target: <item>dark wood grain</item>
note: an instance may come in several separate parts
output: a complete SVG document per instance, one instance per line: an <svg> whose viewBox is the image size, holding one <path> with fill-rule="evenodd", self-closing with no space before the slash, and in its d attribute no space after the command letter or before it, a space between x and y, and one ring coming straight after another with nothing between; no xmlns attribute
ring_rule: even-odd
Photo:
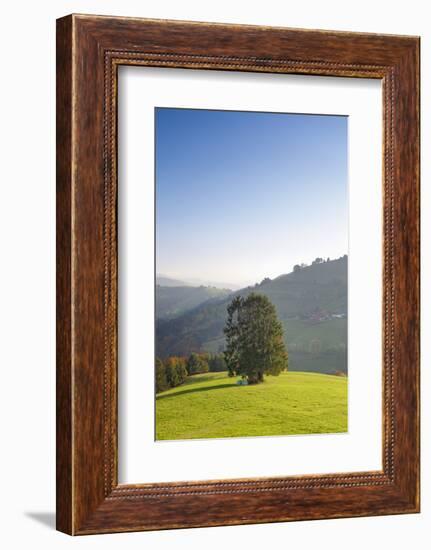
<svg viewBox="0 0 431 550"><path fill-rule="evenodd" d="M57 412L57 529L73 534L282 521L417 512L419 508L419 38L411 37L230 25L87 16L69 16L58 21L57 98ZM117 69L120 64L294 74L306 74L376 78L383 80L384 124L383 192L384 196L383 335L383 471L269 478L133 485L118 485L117 468L117 141Z"/></svg>
<svg viewBox="0 0 431 550"><path fill-rule="evenodd" d="M57 149L56 176L56 259L57 263L56 298L56 319L57 365L56 388L56 435L57 439L56 454L57 471L56 482L56 517L57 529L69 533L73 532L72 521L73 508L72 479L73 462L72 457L72 353L71 341L72 337L72 302L71 269L72 252L71 248L72 218L71 186L72 178L72 130L71 117L72 95L72 39L70 20L62 19L57 22L57 85L56 89L57 111L56 145Z"/></svg>

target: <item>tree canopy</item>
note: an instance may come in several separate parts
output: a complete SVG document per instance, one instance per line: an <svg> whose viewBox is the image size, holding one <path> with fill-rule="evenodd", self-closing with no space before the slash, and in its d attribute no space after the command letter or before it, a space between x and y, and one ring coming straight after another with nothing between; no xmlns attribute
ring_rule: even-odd
<svg viewBox="0 0 431 550"><path fill-rule="evenodd" d="M192 352L190 356L187 361L187 371L189 375L204 373L209 371L208 356L205 354L200 354Z"/></svg>
<svg viewBox="0 0 431 550"><path fill-rule="evenodd" d="M155 365L155 373L156 389L156 393L162 392L169 388L169 386L166 374L166 369L164 363L158 358L156 358Z"/></svg>
<svg viewBox="0 0 431 550"><path fill-rule="evenodd" d="M167 382L169 387L175 387L184 383L188 375L186 366L186 362L185 358L179 357L169 357L164 363L165 367L166 375Z"/></svg>
<svg viewBox="0 0 431 550"><path fill-rule="evenodd" d="M239 375L247 378L250 384L263 382L265 374L277 375L288 367L288 355L284 344L282 324L278 319L275 307L265 295L254 293L250 293L247 297L237 296L232 300L227 309L228 317L224 331L226 338L226 344L225 359L230 375Z"/></svg>

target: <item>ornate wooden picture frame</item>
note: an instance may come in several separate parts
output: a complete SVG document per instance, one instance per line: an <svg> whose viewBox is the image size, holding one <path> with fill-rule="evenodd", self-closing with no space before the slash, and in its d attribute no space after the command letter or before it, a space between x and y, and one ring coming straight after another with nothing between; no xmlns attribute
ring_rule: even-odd
<svg viewBox="0 0 431 550"><path fill-rule="evenodd" d="M419 512L419 39L415 37L124 18L72 15L57 20L57 529L69 534L83 534L407 513ZM182 68L381 79L383 87L383 224L384 228L383 275L383 470L377 471L251 479L220 480L130 485L118 484L117 391L117 70L120 65Z"/></svg>

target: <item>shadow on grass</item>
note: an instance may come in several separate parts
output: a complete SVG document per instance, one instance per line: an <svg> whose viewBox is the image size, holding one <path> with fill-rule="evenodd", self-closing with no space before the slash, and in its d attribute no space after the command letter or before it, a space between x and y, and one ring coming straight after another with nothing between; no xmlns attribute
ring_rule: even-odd
<svg viewBox="0 0 431 550"><path fill-rule="evenodd" d="M232 388L236 388L238 386L235 384L221 384L223 385L218 385L210 387L194 388L184 389L183 391L179 391L174 393L166 394L160 394L157 396L157 400L162 399L179 396L179 395L183 395L191 393L201 392L205 392L220 389Z"/></svg>

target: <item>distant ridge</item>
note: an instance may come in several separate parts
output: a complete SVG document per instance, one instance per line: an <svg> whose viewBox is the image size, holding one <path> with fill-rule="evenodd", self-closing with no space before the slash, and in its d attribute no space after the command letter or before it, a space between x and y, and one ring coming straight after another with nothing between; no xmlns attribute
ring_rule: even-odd
<svg viewBox="0 0 431 550"><path fill-rule="evenodd" d="M187 283L184 281L168 277L163 275L157 274L156 277L156 285L168 287L173 287L194 286Z"/></svg>
<svg viewBox="0 0 431 550"><path fill-rule="evenodd" d="M219 289L214 287L206 286L193 287L189 286L156 286L156 319L172 319L200 305L213 299L218 299L223 298L229 295L231 291L227 289Z"/></svg>
<svg viewBox="0 0 431 550"><path fill-rule="evenodd" d="M165 275L157 274L156 277L156 284L160 286L170 287L175 286L201 287L202 286L208 287L212 287L225 290L238 290L242 286L234 283L222 282L202 279L192 278L188 278L184 280L181 280L171 277Z"/></svg>

